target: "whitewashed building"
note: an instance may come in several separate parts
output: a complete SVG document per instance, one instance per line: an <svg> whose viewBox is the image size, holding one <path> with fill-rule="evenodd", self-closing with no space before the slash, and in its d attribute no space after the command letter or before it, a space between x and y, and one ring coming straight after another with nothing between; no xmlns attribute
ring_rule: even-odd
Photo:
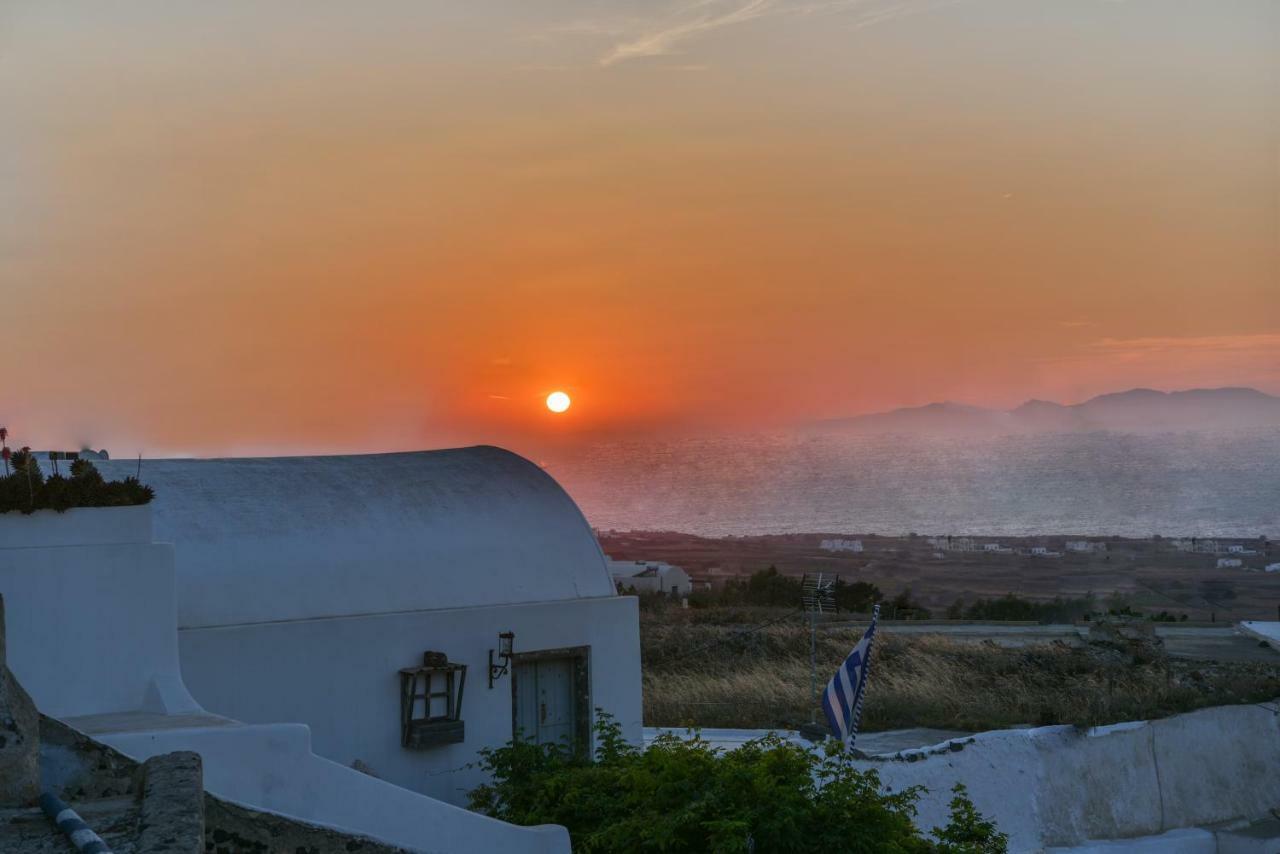
<svg viewBox="0 0 1280 854"><path fill-rule="evenodd" d="M971 537L943 536L928 537L927 543L932 547L941 551L953 551L966 552L978 550L978 546Z"/></svg>
<svg viewBox="0 0 1280 854"><path fill-rule="evenodd" d="M839 552L862 553L864 549L861 539L826 539L821 541L820 548L825 551L834 552Z"/></svg>
<svg viewBox="0 0 1280 854"><path fill-rule="evenodd" d="M1173 548L1178 551L1209 554L1217 554L1225 550L1216 539L1200 539L1196 538L1188 539L1184 538L1171 541Z"/></svg>
<svg viewBox="0 0 1280 854"><path fill-rule="evenodd" d="M1107 551L1107 546L1105 542L1101 542L1086 540L1070 540L1065 542L1065 550L1069 552L1080 553L1103 553Z"/></svg>
<svg viewBox="0 0 1280 854"><path fill-rule="evenodd" d="M609 573L615 584L625 592L634 589L637 593L648 592L664 593L678 597L686 597L692 592L693 586L691 578L681 567L658 561L632 561L616 560L609 558L608 563Z"/></svg>
<svg viewBox="0 0 1280 854"><path fill-rule="evenodd" d="M9 663L42 710L139 759L180 748L203 754L207 789L236 801L418 850L568 852L564 828L518 828L457 808L483 775L470 767L480 748L500 746L514 736L588 749L596 707L615 715L627 739L642 740L637 600L616 595L598 544L576 505L542 469L508 451L481 447L437 452L335 457L143 461L141 479L157 490L152 506L0 515L0 588L9 606ZM108 478L134 474L136 460L96 464ZM377 778L351 769L357 760Z"/></svg>

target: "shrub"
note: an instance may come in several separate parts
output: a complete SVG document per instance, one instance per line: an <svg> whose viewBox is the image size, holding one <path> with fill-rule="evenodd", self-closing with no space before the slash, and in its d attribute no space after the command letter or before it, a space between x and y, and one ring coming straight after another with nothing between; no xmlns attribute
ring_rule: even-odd
<svg viewBox="0 0 1280 854"><path fill-rule="evenodd" d="M15 511L29 513L42 509L50 509L60 512L76 507L132 506L149 503L155 495L153 490L132 477L119 481L106 481L90 461L81 459L71 462L69 477L58 474L46 478L29 450L24 449L13 452L9 459L10 473L0 478L0 513Z"/></svg>
<svg viewBox="0 0 1280 854"><path fill-rule="evenodd" d="M523 825L554 823L568 827L575 852L663 851L668 852L876 852L970 854L1005 852L1007 840L975 810L963 791L956 790L949 825L935 830L937 842L921 834L912 822L921 790L915 788L895 793L883 792L876 772L858 770L834 743L825 753L768 736L747 743L732 752L721 752L697 736L687 740L663 734L645 751L626 743L612 717L597 709L595 759L569 754L555 746L512 742L501 748L482 750L479 764L493 779L470 793L470 807L492 817Z"/></svg>
<svg viewBox="0 0 1280 854"><path fill-rule="evenodd" d="M966 607L958 600L948 608L948 617L988 621L1035 621L1043 624L1058 623L1068 623L1087 615L1097 607L1092 595L1080 598L1067 598L1055 597L1051 602L1040 602L1023 599L1009 592L1002 597L991 599L978 599Z"/></svg>
<svg viewBox="0 0 1280 854"><path fill-rule="evenodd" d="M798 608L802 604L803 590L803 578L782 574L774 565L746 577L729 579L720 590L700 591L690 596L690 607L699 608L722 606L748 606ZM837 611L868 613L874 604L883 600L883 594L875 584L863 581L847 582L838 575L834 577L833 596Z"/></svg>
<svg viewBox="0 0 1280 854"><path fill-rule="evenodd" d="M931 611L911 598L911 590L906 588L882 607L882 615L890 619L919 619L926 620L931 618Z"/></svg>

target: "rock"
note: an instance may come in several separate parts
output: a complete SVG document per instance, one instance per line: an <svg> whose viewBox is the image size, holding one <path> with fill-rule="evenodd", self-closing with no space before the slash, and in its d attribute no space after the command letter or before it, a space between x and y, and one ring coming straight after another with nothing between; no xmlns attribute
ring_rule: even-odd
<svg viewBox="0 0 1280 854"><path fill-rule="evenodd" d="M358 758L352 762L351 766L354 770L378 779L382 779L380 775L370 766L362 760Z"/></svg>
<svg viewBox="0 0 1280 854"><path fill-rule="evenodd" d="M195 752L179 751L152 757L143 764L144 783L139 837L135 847L137 854L201 854L205 848L204 803L201 756Z"/></svg>
<svg viewBox="0 0 1280 854"><path fill-rule="evenodd" d="M33 701L7 667L6 649L4 638L4 601L0 595L0 804L8 806L33 804L39 795L40 780L39 761L39 717Z"/></svg>

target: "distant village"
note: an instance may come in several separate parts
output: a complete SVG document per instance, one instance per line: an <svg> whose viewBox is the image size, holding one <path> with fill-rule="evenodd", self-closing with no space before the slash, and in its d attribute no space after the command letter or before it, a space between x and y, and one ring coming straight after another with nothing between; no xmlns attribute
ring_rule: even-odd
<svg viewBox="0 0 1280 854"><path fill-rule="evenodd" d="M951 534L886 536L874 535L791 534L712 538L669 532L602 531L595 532L609 559L610 573L619 592L662 593L679 598L714 589L772 566L783 574L796 575L820 571L875 583L887 592L901 591L901 585L941 606L957 599L1010 594L1048 600L1068 589L1079 595L1128 591L1158 611L1173 607L1209 619L1229 613L1241 617L1275 615L1280 604L1280 548L1267 538L1050 536L996 537Z"/></svg>

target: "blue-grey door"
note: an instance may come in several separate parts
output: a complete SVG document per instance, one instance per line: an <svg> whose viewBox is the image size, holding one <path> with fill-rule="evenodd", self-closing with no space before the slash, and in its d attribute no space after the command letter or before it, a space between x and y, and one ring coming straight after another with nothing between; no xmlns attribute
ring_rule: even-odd
<svg viewBox="0 0 1280 854"><path fill-rule="evenodd" d="M575 660L571 658L546 658L515 664L513 687L516 695L515 720L518 738L540 744L552 743L562 745L567 749L574 749L576 734Z"/></svg>

